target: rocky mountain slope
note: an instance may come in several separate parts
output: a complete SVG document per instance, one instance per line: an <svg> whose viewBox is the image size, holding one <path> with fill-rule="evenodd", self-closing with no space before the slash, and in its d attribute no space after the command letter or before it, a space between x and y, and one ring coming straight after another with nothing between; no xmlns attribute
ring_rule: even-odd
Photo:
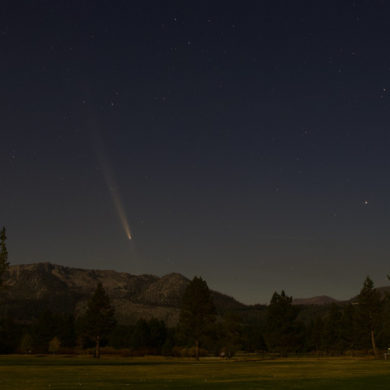
<svg viewBox="0 0 390 390"><path fill-rule="evenodd" d="M5 280L5 294L6 308L15 316L22 319L29 319L45 308L57 311L74 312L76 316L84 312L88 300L100 281L110 297L115 308L118 321L124 323L131 323L140 318L149 319L153 317L164 320L167 324L172 325L176 323L178 319L180 304L184 290L190 281L180 274L173 273L160 277L149 275L132 275L127 273L108 270L92 270L73 268L47 263L38 263L26 265L14 265L10 267ZM218 311L236 310L246 307L229 296L213 291L212 294Z"/></svg>
<svg viewBox="0 0 390 390"><path fill-rule="evenodd" d="M152 275L137 275L109 270L93 270L74 268L48 263L37 263L25 265L14 265L10 267L5 279L5 288L1 293L0 317L6 312L14 318L23 321L30 321L45 309L63 312L74 313L77 317L85 311L88 300L92 295L100 281L109 295L116 311L117 320L122 324L133 323L140 318L148 319L155 318L162 319L170 326L176 324L179 316L180 306L183 292L190 281L181 274L173 273L160 277ZM245 305L226 295L212 290L213 300L220 315L227 311L239 311L246 319L256 318L265 315L265 305ZM302 306L301 315L310 318L314 312L326 310L327 306L332 303L344 303L327 296L294 299L293 304ZM390 287L377 288L383 296L390 291Z"/></svg>

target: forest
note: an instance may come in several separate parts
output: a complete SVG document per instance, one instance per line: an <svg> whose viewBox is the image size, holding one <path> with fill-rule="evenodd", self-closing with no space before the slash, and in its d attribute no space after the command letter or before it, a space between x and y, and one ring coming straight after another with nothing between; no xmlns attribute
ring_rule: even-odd
<svg viewBox="0 0 390 390"><path fill-rule="evenodd" d="M351 355L372 354L378 358L390 346L390 296L375 289L373 281L367 276L359 294L353 299L347 302L322 305L293 305L293 298L283 291L274 293L269 304L232 310L218 311L215 305L206 281L195 276L185 289L180 307L180 317L176 326L168 326L160 319L137 319L131 325L117 322L114 308L102 284L98 282L95 292L89 299L86 312L78 316L62 310L60 303L56 311L43 306L36 309L33 318L21 321L5 310L1 310L0 325L0 353L44 354L49 353L90 353L97 357L102 353L120 354L126 356L158 355L198 357L204 355L220 356L230 358L238 351L250 353L274 353L284 357L292 354ZM3 227L0 236L0 276L3 276L9 265L6 243L6 231Z"/></svg>
<svg viewBox="0 0 390 390"><path fill-rule="evenodd" d="M19 323L9 316L1 317L0 328L0 353L76 353L89 352L96 355L96 339L99 338L99 349L104 353L115 353L132 356L152 355L188 356L209 355L231 357L238 351L264 353L276 353L282 356L300 353L311 353L323 355L344 355L373 354L377 356L387 348L390 342L390 298L379 294L375 289L371 280L367 278L356 301L343 304L333 304L320 306L300 306L292 304L292 298L283 291L279 293L275 292L268 306L259 306L257 311L216 312L206 282L200 278L194 278L184 294L179 323L174 327L167 327L164 321L156 319L146 320L140 319L131 325L120 324L115 319L115 313L110 305L109 298L100 284L89 303L88 310L84 316L77 318L69 314L43 309L31 322Z"/></svg>

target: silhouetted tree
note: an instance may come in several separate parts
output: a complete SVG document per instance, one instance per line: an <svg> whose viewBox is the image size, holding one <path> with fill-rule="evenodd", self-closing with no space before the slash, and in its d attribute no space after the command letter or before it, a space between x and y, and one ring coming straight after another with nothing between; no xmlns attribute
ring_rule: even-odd
<svg viewBox="0 0 390 390"><path fill-rule="evenodd" d="M134 330L135 329L134 325L124 325L118 324L113 330L110 334L109 341L109 345L113 346L115 348L128 348L132 347L133 336Z"/></svg>
<svg viewBox="0 0 390 390"><path fill-rule="evenodd" d="M5 353L9 353L16 352L19 346L21 337L23 333L23 326L19 324L15 323L14 319L9 314L5 317L0 319L0 354Z"/></svg>
<svg viewBox="0 0 390 390"><path fill-rule="evenodd" d="M289 351L294 351L298 348L299 334L300 330L296 318L298 313L298 309L292 305L292 297L287 296L283 290L280 294L274 293L267 311L265 338L268 349L272 351L280 352L282 356L286 356Z"/></svg>
<svg viewBox="0 0 390 390"><path fill-rule="evenodd" d="M91 299L89 300L85 317L84 330L88 336L94 339L95 345L95 357L100 359L100 347L102 338L108 335L115 325L114 308L111 306L109 297L106 293L101 283L99 283Z"/></svg>
<svg viewBox="0 0 390 390"><path fill-rule="evenodd" d="M264 338L264 334L263 327L252 325L254 324L244 324L243 327L242 335L241 339L243 351L244 350L248 352L263 351L263 352L267 349Z"/></svg>
<svg viewBox="0 0 390 390"><path fill-rule="evenodd" d="M235 313L227 312L224 316L222 322L220 323L221 331L220 333L222 350L226 358L230 359L236 352L240 347L241 343L241 325L239 316Z"/></svg>
<svg viewBox="0 0 390 390"><path fill-rule="evenodd" d="M3 277L9 266L8 259L8 253L6 245L7 236L6 235L6 229L4 226L0 232L0 285L1 287L3 281Z"/></svg>
<svg viewBox="0 0 390 390"><path fill-rule="evenodd" d="M341 327L342 325L341 335L343 342L344 349L351 350L358 349L361 344L360 336L358 330L358 324L356 308L353 304L349 303L350 304L345 305L343 309L341 323L342 321Z"/></svg>
<svg viewBox="0 0 390 390"><path fill-rule="evenodd" d="M61 342L61 346L64 347L70 348L75 346L77 337L75 327L75 320L73 314L64 314L59 316L59 323L57 331L58 336Z"/></svg>
<svg viewBox="0 0 390 390"><path fill-rule="evenodd" d="M139 352L156 353L160 353L164 344L166 340L167 334L167 330L164 322L160 320L156 319L152 319L148 321L143 319L139 319L136 323L131 336L131 342L130 346Z"/></svg>
<svg viewBox="0 0 390 390"><path fill-rule="evenodd" d="M380 293L374 288L374 283L368 276L364 282L363 287L360 292L358 296L358 316L360 325L370 339L373 352L376 357L377 355L377 349L375 339L375 333L377 329L380 322L382 309L382 305Z"/></svg>
<svg viewBox="0 0 390 390"><path fill-rule="evenodd" d="M134 349L139 351L143 349L144 351L150 344L151 337L150 333L150 330L147 321L143 319L140 319L136 322L135 327L132 336L132 338L131 345Z"/></svg>
<svg viewBox="0 0 390 390"><path fill-rule="evenodd" d="M199 347L201 340L212 328L215 322L215 318L216 310L208 287L206 281L199 277L194 277L194 278L187 287L184 293L182 303L180 314L179 327L189 340L195 344L195 356L198 361L199 358Z"/></svg>
<svg viewBox="0 0 390 390"><path fill-rule="evenodd" d="M313 350L317 352L320 351L323 347L324 322L321 316L318 317L310 321L310 323L306 329L306 338L305 343L306 345L306 349L310 351Z"/></svg>
<svg viewBox="0 0 390 390"><path fill-rule="evenodd" d="M47 353L50 340L57 335L59 323L57 316L50 310L46 310L42 311L34 322L32 326L32 330L33 346L35 351L43 353Z"/></svg>
<svg viewBox="0 0 390 390"><path fill-rule="evenodd" d="M342 332L343 328L342 319L342 312L340 307L336 304L332 303L328 314L325 318L323 329L322 345L327 353L334 353L338 354L343 351L342 338Z"/></svg>
<svg viewBox="0 0 390 390"><path fill-rule="evenodd" d="M241 340L242 344L242 348L246 351L250 352L261 351L263 352L267 350L264 338L266 321L268 307L264 305L265 306L258 306L258 309L248 317L248 313L240 313L242 322L242 335Z"/></svg>
<svg viewBox="0 0 390 390"><path fill-rule="evenodd" d="M150 342L149 347L153 349L154 352L160 353L163 346L166 340L167 336L167 330L164 321L156 319L151 319L148 323L150 335Z"/></svg>
<svg viewBox="0 0 390 390"><path fill-rule="evenodd" d="M383 297L382 306L382 314L381 323L376 334L376 342L382 346L386 347L386 349L389 345L390 337L390 296L388 293Z"/></svg>

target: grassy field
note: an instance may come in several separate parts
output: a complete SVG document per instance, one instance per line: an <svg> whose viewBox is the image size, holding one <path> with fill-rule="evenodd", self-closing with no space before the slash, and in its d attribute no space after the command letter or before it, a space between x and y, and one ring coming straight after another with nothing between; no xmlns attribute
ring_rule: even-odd
<svg viewBox="0 0 390 390"><path fill-rule="evenodd" d="M277 389L365 389L390 389L390 361L377 361L365 359L329 358L304 358L272 360L234 360L230 361L204 358L199 363L188 359L152 358L117 358L103 357L100 361L86 357L46 357L0 356L0 390L11 389L139 389Z"/></svg>

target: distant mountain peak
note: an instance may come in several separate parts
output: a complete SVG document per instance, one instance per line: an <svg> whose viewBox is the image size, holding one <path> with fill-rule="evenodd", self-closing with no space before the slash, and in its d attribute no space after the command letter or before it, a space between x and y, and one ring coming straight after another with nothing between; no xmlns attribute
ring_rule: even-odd
<svg viewBox="0 0 390 390"><path fill-rule="evenodd" d="M56 311L74 312L77 316L85 310L86 303L96 289L97 283L101 282L113 302L119 320L125 323L133 322L139 318L157 318L162 319L171 325L177 323L183 292L191 280L180 274L173 272L161 277L146 274L137 275L109 270L101 270L76 268L45 262L10 266L5 279L6 291L8 301L17 306L25 306L27 302L32 303L38 307L46 307ZM221 312L246 307L233 298L212 290L213 297L218 310ZM29 313L33 315L38 313Z"/></svg>
<svg viewBox="0 0 390 390"><path fill-rule="evenodd" d="M297 298L293 299L293 305L323 305L340 302L335 299L331 297L324 295L320 296L317 296L309 298Z"/></svg>

